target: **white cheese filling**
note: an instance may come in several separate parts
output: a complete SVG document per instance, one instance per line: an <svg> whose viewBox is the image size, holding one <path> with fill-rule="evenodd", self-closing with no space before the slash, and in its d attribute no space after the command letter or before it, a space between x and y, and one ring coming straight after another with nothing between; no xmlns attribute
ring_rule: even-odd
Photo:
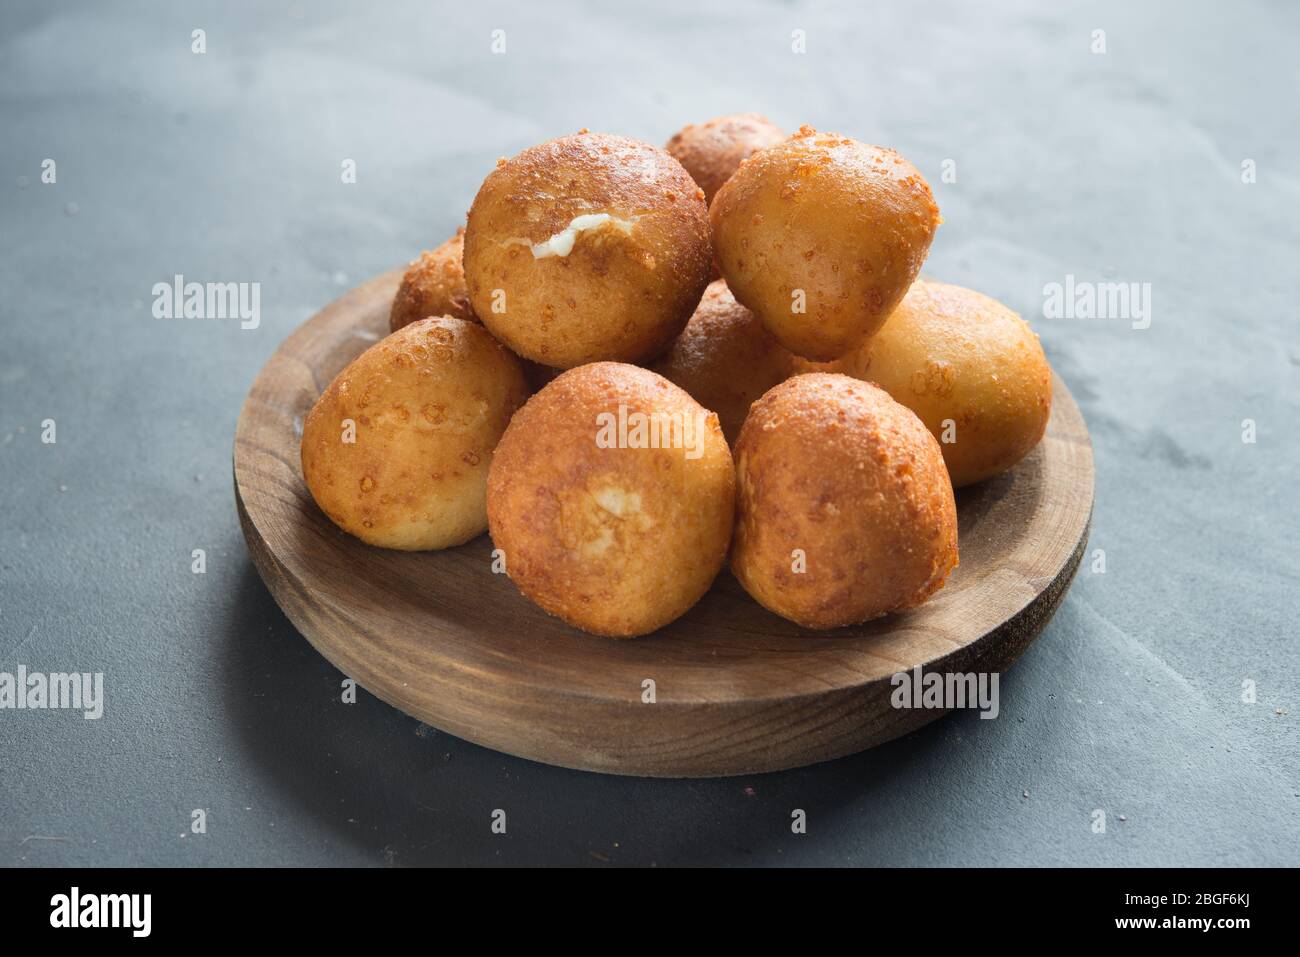
<svg viewBox="0 0 1300 957"><path fill-rule="evenodd" d="M608 223L630 234L634 221L620 219L605 213L579 215L573 219L567 227L541 243L531 244L532 255L536 260L554 256L566 257L573 249L579 234L585 231L599 229Z"/></svg>

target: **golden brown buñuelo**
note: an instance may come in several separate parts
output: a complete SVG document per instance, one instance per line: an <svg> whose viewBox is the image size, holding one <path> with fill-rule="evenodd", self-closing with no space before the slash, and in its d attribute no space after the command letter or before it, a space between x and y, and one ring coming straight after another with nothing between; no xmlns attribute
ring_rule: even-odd
<svg viewBox="0 0 1300 957"><path fill-rule="evenodd" d="M408 265L393 301L390 313L390 331L395 331L417 320L433 316L448 316L468 320L476 319L470 303L463 268L463 229L459 229L455 236L433 250L423 252L417 259Z"/></svg>
<svg viewBox="0 0 1300 957"><path fill-rule="evenodd" d="M797 135L750 156L718 192L709 211L717 262L736 300L754 312L780 342L797 355L817 361L833 360L858 346L878 328L903 297L925 259L941 217L929 187L919 172L897 152L805 127Z"/></svg>
<svg viewBox="0 0 1300 957"><path fill-rule="evenodd" d="M706 408L717 413L724 433L729 442L734 442L753 402L769 389L796 372L796 357L778 343L751 312L737 303L721 279L708 286L697 309L680 335L673 341L668 350L651 368L681 387Z"/></svg>
<svg viewBox="0 0 1300 957"><path fill-rule="evenodd" d="M737 522L731 555L731 569L750 595L768 609L807 628L824 629L853 624L918 605L939 589L958 560L956 503L937 442L915 415L879 388L841 374L814 373L796 376L773 388L754 405L735 446L737 470Z"/></svg>
<svg viewBox="0 0 1300 957"><path fill-rule="evenodd" d="M689 124L675 134L665 145L666 151L677 159L703 191L706 204L710 203L720 188L736 171L742 162L761 149L777 144L786 138L786 134L765 117L756 113L721 115L700 124Z"/></svg>
<svg viewBox="0 0 1300 957"><path fill-rule="evenodd" d="M677 161L661 149L624 137L584 132L543 143L500 163L482 184L469 213L463 261L473 310L490 331L520 355L548 366L568 368L600 360L639 362L652 360L686 324L708 282L712 253L704 194Z"/></svg>
<svg viewBox="0 0 1300 957"><path fill-rule="evenodd" d="M301 449L303 474L311 494L326 515L343 530L372 545L405 550L435 549L463 544L486 529L486 479L494 449L512 415L528 395L520 360L497 342L480 324L450 317L432 317L416 321L379 341L342 370L319 398L304 422Z"/></svg>
<svg viewBox="0 0 1300 957"><path fill-rule="evenodd" d="M488 480L488 516L491 538L504 557L507 574L523 594L551 614L584 631L615 638L647 634L678 618L705 594L724 562L733 527L735 475L731 455L715 416L662 376L628 364L601 362L566 371L532 397L515 416L496 450Z"/></svg>
<svg viewBox="0 0 1300 957"><path fill-rule="evenodd" d="M1021 460L1042 438L1051 412L1052 372L1036 335L1022 318L1000 302L972 290L935 281L917 282L881 329L865 345L838 363L844 372L875 383L916 414L938 439L954 487L960 487L999 474Z"/></svg>

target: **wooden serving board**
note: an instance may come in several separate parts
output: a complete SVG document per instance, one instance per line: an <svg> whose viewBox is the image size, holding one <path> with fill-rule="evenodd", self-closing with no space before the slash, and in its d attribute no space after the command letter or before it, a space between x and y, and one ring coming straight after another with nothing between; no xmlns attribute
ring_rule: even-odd
<svg viewBox="0 0 1300 957"><path fill-rule="evenodd" d="M395 270L357 287L296 329L259 373L241 412L233 448L236 504L252 559L279 604L301 632L334 665L380 699L444 731L507 753L562 766L619 774L688 777L755 773L811 764L866 749L909 732L944 712L893 709L891 675L917 666L947 672L1000 672L1013 662L1049 621L1075 574L1085 547L1093 502L1093 462L1088 433L1074 400L1060 379L1054 379L1054 405L1045 440L1011 472L958 493L960 565L945 588L919 610L827 633L808 632L760 608L725 570L697 606L672 625L639 640L612 640L586 635L552 618L522 597L506 576L491 573L491 540L485 535L454 550L410 554L370 547L338 530L313 503L300 473L299 444L303 417L339 370L387 331L388 309L402 271ZM655 682L655 703L642 702L645 679Z"/></svg>

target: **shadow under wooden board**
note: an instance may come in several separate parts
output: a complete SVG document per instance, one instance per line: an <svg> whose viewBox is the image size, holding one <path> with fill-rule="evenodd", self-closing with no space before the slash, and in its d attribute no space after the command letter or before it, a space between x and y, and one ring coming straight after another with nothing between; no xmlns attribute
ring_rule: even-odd
<svg viewBox="0 0 1300 957"><path fill-rule="evenodd" d="M725 570L707 595L682 618L649 637L615 641L584 634L547 615L520 595L506 576L491 573L491 541L486 535L455 549L417 554L372 548L338 530L313 503L302 478L298 449L303 419L320 393L348 362L387 332L388 309L402 271L397 269L356 288L303 324L283 343L257 377L240 415L234 446L234 482L240 521L254 562L280 606L301 632L336 667L383 700L441 730L500 751L558 765L610 773L675 777L719 776L763 772L811 764L866 749L909 732L944 712L891 707L892 675L916 667L943 672L994 672L1007 668L1047 624L1069 586L1085 549L1093 500L1093 461L1086 426L1068 389L1055 377L1053 413L1043 443L1011 472L958 493L960 565L938 596L912 612L830 632L809 632L762 609ZM654 680L656 703L642 703L645 679Z"/></svg>

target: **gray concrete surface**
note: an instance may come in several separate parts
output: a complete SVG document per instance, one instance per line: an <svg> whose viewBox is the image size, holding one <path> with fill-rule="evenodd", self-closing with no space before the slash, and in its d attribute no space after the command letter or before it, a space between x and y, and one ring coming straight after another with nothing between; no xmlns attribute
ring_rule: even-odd
<svg viewBox="0 0 1300 957"><path fill-rule="evenodd" d="M705 4L672 0L651 4L4 4L0 22L0 669L103 671L106 705L100 721L61 711L0 711L0 864L562 864L1296 864L1300 839L1297 454L1300 132L1295 105L1300 8L1287 3L1049 4ZM1054 623L1003 682L1000 720L958 715L873 752L806 770L746 779L670 782L605 778L517 761L433 731L364 694L354 707L338 703L339 676L284 619L250 565L235 517L229 454L239 404L260 365L294 326L346 289L450 235L496 157L582 126L663 141L683 123L734 110L760 110L791 129L805 122L901 149L931 180L945 216L926 272L994 294L1029 317L1085 413L1097 452L1097 503L1091 548L1105 550L1104 574L1086 564ZM261 282L262 324L152 318L152 287L178 273L197 281ZM1151 322L1043 318L1045 284L1076 280L1151 283ZM790 809L808 810L808 834L790 834ZM492 809L508 810L508 834L489 833ZM207 834L190 833L192 810L207 811ZM356 160L358 183L340 183L342 160ZM207 574L190 572L194 548L207 550ZM191 53L191 30L206 30L206 54ZM57 183L41 182L43 159L56 160ZM491 53L492 30L505 30L506 54ZM56 420L57 443L41 442L43 420ZM792 30L805 30L806 54L791 52Z"/></svg>

